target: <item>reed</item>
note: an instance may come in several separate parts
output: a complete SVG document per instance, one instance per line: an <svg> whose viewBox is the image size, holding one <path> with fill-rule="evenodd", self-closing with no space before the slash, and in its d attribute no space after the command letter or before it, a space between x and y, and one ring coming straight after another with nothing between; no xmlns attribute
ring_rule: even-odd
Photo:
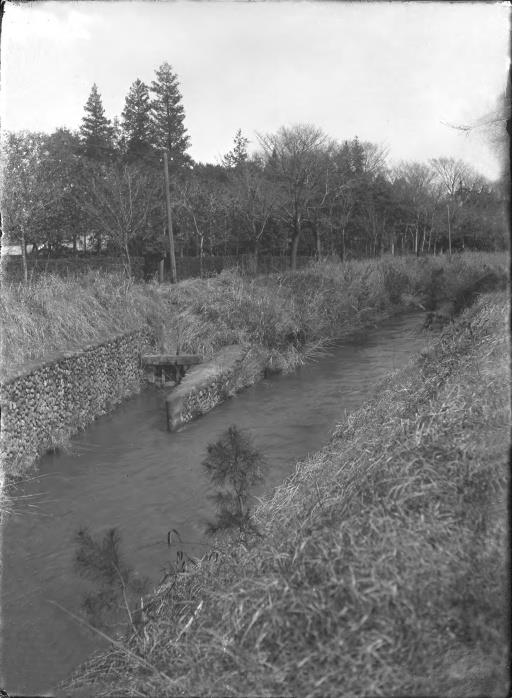
<svg viewBox="0 0 512 698"><path fill-rule="evenodd" d="M326 339L350 333L387 315L415 307L430 310L447 301L452 303L452 314L468 304L468 297L482 290L506 286L508 279L508 262L503 254L466 253L457 257L395 258L348 262L344 264L317 263L304 270L254 278L242 277L235 271L226 271L214 278L185 280L175 286L135 282L120 275L92 271L81 277L65 279L50 275L41 276L27 285L3 283L0 301L0 321L2 325L2 360L13 368L31 360L40 360L57 351L80 348L86 344L102 341L114 333L147 327L157 334L163 324L165 328L165 340L170 350L202 354L209 357L222 346L237 343L258 347L268 355L270 364L277 370L293 369L303 360L302 353Z"/></svg>

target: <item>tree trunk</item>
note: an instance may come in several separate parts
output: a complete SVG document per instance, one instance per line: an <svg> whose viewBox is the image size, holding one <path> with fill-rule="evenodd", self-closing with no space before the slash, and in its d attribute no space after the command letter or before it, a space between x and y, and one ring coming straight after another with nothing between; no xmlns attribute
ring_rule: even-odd
<svg viewBox="0 0 512 698"><path fill-rule="evenodd" d="M254 270L255 274L258 274L259 252L259 241L257 238L254 242Z"/></svg>
<svg viewBox="0 0 512 698"><path fill-rule="evenodd" d="M371 224L372 238L370 242L370 254L373 258L377 256L377 234L376 219L376 215L374 211L371 216Z"/></svg>
<svg viewBox="0 0 512 698"><path fill-rule="evenodd" d="M131 261L128 246L127 240L125 240L124 246L124 250L126 258L126 268L129 279L132 275Z"/></svg>
<svg viewBox="0 0 512 698"><path fill-rule="evenodd" d="M321 259L322 254L321 245L321 241L319 231L317 225L314 226L315 244L315 251L316 257L318 261Z"/></svg>
<svg viewBox="0 0 512 698"><path fill-rule="evenodd" d="M21 248L22 258L23 276L25 284L28 283L28 270L27 261L26 242L24 228L22 224L21 229Z"/></svg>
<svg viewBox="0 0 512 698"><path fill-rule="evenodd" d="M451 228L450 209L449 204L447 204L448 222L448 233L449 253L450 258L452 254L451 233Z"/></svg>
<svg viewBox="0 0 512 698"><path fill-rule="evenodd" d="M292 241L291 247L290 266L292 271L296 270L297 258L297 254L298 248L301 232L301 228L300 217L296 216L294 221Z"/></svg>
<svg viewBox="0 0 512 698"><path fill-rule="evenodd" d="M200 277L203 278L203 266L204 246L204 237L202 234L200 237Z"/></svg>
<svg viewBox="0 0 512 698"><path fill-rule="evenodd" d="M297 265L297 253L300 235L300 232L295 232L292 240L291 251L290 262L291 270L295 272Z"/></svg>
<svg viewBox="0 0 512 698"><path fill-rule="evenodd" d="M345 224L342 224L342 244L341 253L342 261L345 261L346 257L346 252L345 231Z"/></svg>

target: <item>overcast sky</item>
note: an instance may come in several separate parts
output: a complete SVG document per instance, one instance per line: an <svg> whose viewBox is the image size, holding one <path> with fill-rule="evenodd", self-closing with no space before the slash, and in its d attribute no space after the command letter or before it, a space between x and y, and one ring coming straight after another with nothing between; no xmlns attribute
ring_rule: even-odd
<svg viewBox="0 0 512 698"><path fill-rule="evenodd" d="M78 129L92 84L96 81L109 119L121 114L128 89L137 77L150 84L157 66L168 60L179 77L191 147L189 153L197 160L215 162L229 149L238 127L256 145L256 133L275 132L280 126L308 122L323 128L328 135L339 140L357 137L387 146L392 163L402 159L423 161L443 155L464 159L491 179L499 175L498 159L479 132L468 135L442 124L467 124L495 108L498 95L504 89L509 60L509 8L507 3L387 2L186 2L122 1L98 2L62 0L58 2L8 3L3 20L1 54L2 130L52 130L59 126Z"/></svg>

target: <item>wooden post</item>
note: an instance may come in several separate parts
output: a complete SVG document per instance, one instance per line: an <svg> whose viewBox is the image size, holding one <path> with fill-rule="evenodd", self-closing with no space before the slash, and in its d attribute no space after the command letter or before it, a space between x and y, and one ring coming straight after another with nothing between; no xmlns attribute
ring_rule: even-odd
<svg viewBox="0 0 512 698"><path fill-rule="evenodd" d="M164 169L165 189L167 216L170 254L171 272L171 283L176 283L177 281L176 265L174 245L171 204L170 193L170 186L168 166L168 153L166 148L163 152L164 162Z"/></svg>

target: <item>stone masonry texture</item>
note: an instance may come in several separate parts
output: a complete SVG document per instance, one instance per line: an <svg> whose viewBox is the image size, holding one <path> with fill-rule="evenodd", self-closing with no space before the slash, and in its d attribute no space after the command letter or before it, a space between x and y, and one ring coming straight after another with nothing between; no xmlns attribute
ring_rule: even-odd
<svg viewBox="0 0 512 698"><path fill-rule="evenodd" d="M103 343L84 347L80 352L62 352L44 363L27 366L25 370L17 375L4 377L0 391L1 425L0 456L4 472L20 474L34 463L38 457L50 449L66 442L69 437L92 422L97 417L110 411L125 398L140 392L145 382L145 373L140 362L140 355L152 342L147 331L141 330L115 336Z"/></svg>

